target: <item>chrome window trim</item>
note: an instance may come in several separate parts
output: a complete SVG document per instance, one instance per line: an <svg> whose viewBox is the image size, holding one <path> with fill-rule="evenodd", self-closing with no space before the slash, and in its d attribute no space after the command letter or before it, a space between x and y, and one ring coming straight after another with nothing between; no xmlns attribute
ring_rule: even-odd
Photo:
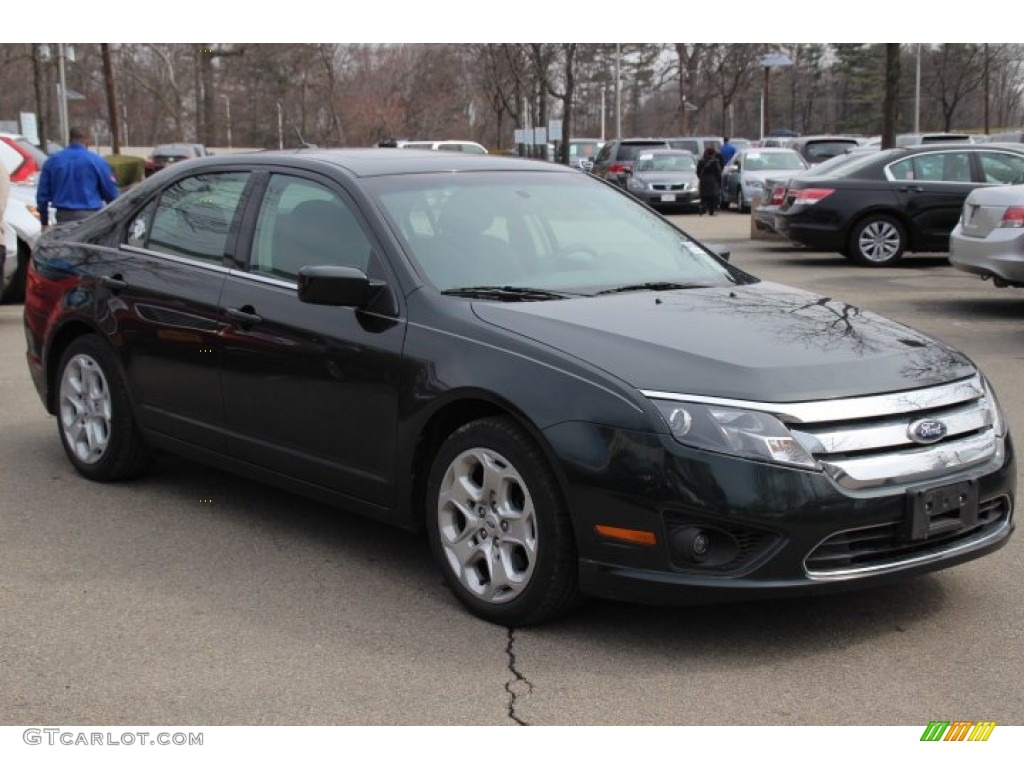
<svg viewBox="0 0 1024 768"><path fill-rule="evenodd" d="M230 276L250 280L256 282L292 290L297 292L297 283L259 273L249 272L232 268L228 271Z"/></svg>
<svg viewBox="0 0 1024 768"><path fill-rule="evenodd" d="M127 251L132 253L165 260L180 264L196 267L223 274L228 274L232 269L221 264L216 264L194 258L179 256L173 254L163 253L123 243L119 245L119 250Z"/></svg>
<svg viewBox="0 0 1024 768"><path fill-rule="evenodd" d="M857 419L885 416L889 417L962 403L983 397L985 393L980 373L969 378L938 386L887 394L829 400L776 403L647 390L640 390L643 395L651 399L697 403L739 408L770 413L791 424L835 421L846 422Z"/></svg>

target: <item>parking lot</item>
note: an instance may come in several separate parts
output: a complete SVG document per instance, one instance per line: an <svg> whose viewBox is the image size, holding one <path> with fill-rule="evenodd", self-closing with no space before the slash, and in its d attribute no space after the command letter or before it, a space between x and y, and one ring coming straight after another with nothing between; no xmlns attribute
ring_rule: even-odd
<svg viewBox="0 0 1024 768"><path fill-rule="evenodd" d="M592 601L566 619L536 628L509 631L474 619L447 593L423 539L180 459L164 459L141 481L111 485L93 484L77 476L63 454L53 419L46 414L28 377L20 306L0 307L0 459L4 466L0 526L4 543L0 567L0 718L6 723L280 725L289 724L422 724L923 725L934 719L996 720L1001 724L1024 724L1024 664L1019 653L1024 607L1018 597L1024 578L1019 539L987 558L895 586L837 597L667 609ZM898 268L858 268L837 254L810 253L782 242L749 240L749 216L728 212L715 217L675 217L693 235L729 244L735 264L767 280L790 284L878 312L940 338L967 353L993 381L1015 434L1024 434L1024 290L1000 289L950 268L944 255L909 255Z"/></svg>

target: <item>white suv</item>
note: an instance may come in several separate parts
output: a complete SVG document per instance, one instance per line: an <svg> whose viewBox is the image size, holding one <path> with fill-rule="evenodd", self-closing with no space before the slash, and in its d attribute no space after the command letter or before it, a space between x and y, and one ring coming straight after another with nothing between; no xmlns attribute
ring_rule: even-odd
<svg viewBox="0 0 1024 768"><path fill-rule="evenodd" d="M469 154L488 154L487 150L480 144L472 141L458 140L438 140L436 141L400 141L396 142L398 147L412 149L424 149L461 152Z"/></svg>

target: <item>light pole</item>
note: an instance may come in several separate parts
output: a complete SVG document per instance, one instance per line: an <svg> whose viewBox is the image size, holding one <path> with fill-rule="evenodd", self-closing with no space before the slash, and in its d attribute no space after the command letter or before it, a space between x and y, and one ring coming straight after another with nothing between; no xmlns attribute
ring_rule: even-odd
<svg viewBox="0 0 1024 768"><path fill-rule="evenodd" d="M761 139L764 139L770 129L769 124L770 104L769 75L771 67L782 67L791 66L793 62L789 57L781 53L771 53L760 57L759 62L764 69L764 82L761 101Z"/></svg>
<svg viewBox="0 0 1024 768"><path fill-rule="evenodd" d="M616 59L615 66L616 84L615 93L616 103L615 107L616 123L616 138L621 138L622 134L621 125L621 46L618 42L616 45Z"/></svg>
<svg viewBox="0 0 1024 768"><path fill-rule="evenodd" d="M283 149L283 111L281 102L277 102L277 113L279 149Z"/></svg>
<svg viewBox="0 0 1024 768"><path fill-rule="evenodd" d="M916 46L916 64L915 87L915 99L914 122L914 133L920 133L920 102L921 80L921 45L919 42Z"/></svg>
<svg viewBox="0 0 1024 768"><path fill-rule="evenodd" d="M232 130L231 111L230 107L231 103L229 96L222 94L221 98L225 100L226 108L227 147L230 151L232 147Z"/></svg>

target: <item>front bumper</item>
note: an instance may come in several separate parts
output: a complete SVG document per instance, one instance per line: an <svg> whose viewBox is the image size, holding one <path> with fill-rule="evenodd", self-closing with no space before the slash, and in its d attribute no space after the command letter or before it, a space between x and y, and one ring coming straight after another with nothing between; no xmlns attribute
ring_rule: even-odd
<svg viewBox="0 0 1024 768"><path fill-rule="evenodd" d="M991 462L941 478L927 486L970 483L976 487L982 515L959 530L912 539L908 525L914 486L854 491L840 487L824 473L761 463L687 448L663 435L634 433L583 424L561 424L546 433L560 459L578 548L581 590L591 595L651 604L683 604L835 592L877 585L943 568L983 556L1005 546L1014 527L1015 459L1008 436L1005 452ZM706 565L688 562L679 554L678 537L696 528L711 533L713 544L723 534L738 546L732 560ZM655 544L630 543L601 536L596 526L653 532Z"/></svg>
<svg viewBox="0 0 1024 768"><path fill-rule="evenodd" d="M679 206L695 206L699 204L698 190L653 191L649 190L637 191L630 190L630 193L653 208Z"/></svg>

